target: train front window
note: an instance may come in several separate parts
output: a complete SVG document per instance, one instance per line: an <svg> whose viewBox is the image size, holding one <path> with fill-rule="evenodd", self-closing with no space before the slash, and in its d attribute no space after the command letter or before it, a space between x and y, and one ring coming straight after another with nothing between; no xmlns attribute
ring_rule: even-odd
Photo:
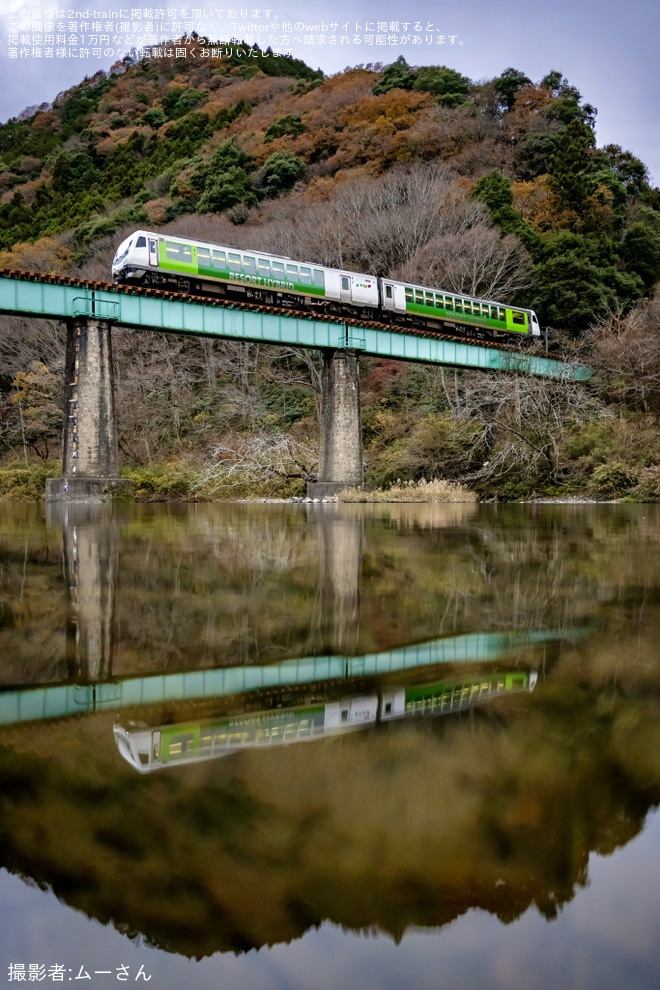
<svg viewBox="0 0 660 990"><path fill-rule="evenodd" d="M146 237L142 235L137 238L136 244L136 248L145 247L147 246Z"/></svg>

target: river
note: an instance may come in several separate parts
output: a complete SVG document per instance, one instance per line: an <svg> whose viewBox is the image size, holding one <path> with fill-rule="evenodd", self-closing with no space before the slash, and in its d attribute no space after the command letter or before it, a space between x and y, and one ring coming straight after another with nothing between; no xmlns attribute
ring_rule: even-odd
<svg viewBox="0 0 660 990"><path fill-rule="evenodd" d="M555 988L655 990L660 974L660 718L660 505L366 505L300 504L43 506L2 504L0 510L0 960L6 982L66 983L101 990L123 983L148 984L154 990L333 990L345 988Z"/></svg>

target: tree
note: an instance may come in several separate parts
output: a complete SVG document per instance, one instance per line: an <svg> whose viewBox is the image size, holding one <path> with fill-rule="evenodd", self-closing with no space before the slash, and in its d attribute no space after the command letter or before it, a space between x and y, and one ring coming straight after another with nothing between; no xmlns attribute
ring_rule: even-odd
<svg viewBox="0 0 660 990"><path fill-rule="evenodd" d="M493 80L493 84L496 92L499 98L499 107L502 112L509 112L513 107L518 93L525 85L531 85L531 81L525 74L514 68L507 68L500 76Z"/></svg>
<svg viewBox="0 0 660 990"><path fill-rule="evenodd" d="M303 178L306 166L304 161L292 152L287 150L283 150L274 153L268 158L255 177L255 187L262 189L265 196L276 196L290 189Z"/></svg>

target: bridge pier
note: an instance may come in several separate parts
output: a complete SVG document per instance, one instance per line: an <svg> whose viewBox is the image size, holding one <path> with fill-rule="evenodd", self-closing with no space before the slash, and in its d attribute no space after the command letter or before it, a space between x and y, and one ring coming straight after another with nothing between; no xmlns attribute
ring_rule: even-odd
<svg viewBox="0 0 660 990"><path fill-rule="evenodd" d="M321 434L319 472L317 481L308 483L307 494L309 498L321 498L334 495L345 488L361 486L364 479L363 470L359 375L357 352L353 349L323 349L322 397L321 402Z"/></svg>
<svg viewBox="0 0 660 990"><path fill-rule="evenodd" d="M130 482L120 479L114 396L114 378L109 321L93 318L80 318L69 324L67 338L62 476L57 479L48 479L46 483L46 500L51 501L107 501L117 494L131 490Z"/></svg>

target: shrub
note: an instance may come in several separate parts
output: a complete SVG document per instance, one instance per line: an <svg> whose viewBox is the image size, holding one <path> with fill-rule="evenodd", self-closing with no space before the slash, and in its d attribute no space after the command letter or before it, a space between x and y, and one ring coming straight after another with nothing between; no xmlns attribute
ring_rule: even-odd
<svg viewBox="0 0 660 990"><path fill-rule="evenodd" d="M338 500L344 502L435 502L442 503L477 502L477 494L460 484L437 479L429 481L423 479L418 482L398 482L386 489L377 489L370 491L360 488L347 489L339 493Z"/></svg>
<svg viewBox="0 0 660 990"><path fill-rule="evenodd" d="M627 496L638 483L638 476L627 466L618 461L602 465L595 470L590 481L589 488L591 493L599 499L606 500L618 499Z"/></svg>
<svg viewBox="0 0 660 990"><path fill-rule="evenodd" d="M45 483L47 478L60 476L60 463L53 461L25 466L17 464L11 464L0 469L0 500L7 501L35 501L45 498Z"/></svg>

